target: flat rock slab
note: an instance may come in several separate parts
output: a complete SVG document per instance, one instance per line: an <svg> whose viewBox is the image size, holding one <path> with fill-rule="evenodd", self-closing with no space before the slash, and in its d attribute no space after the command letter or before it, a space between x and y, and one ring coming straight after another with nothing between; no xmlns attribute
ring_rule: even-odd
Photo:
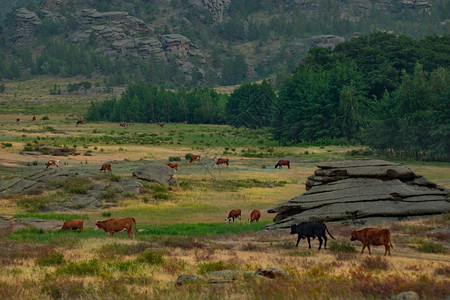
<svg viewBox="0 0 450 300"><path fill-rule="evenodd" d="M325 163L319 165L320 169L316 170L306 183L307 191L301 195L295 197L268 210L269 213L278 213L274 218L274 224L267 225L265 229L282 229L296 223L312 221L316 222L327 221L346 221L350 220L354 222L363 223L365 219L388 218L405 218L414 216L426 216L444 213L450 211L449 190L438 186L422 176L416 174L405 166L380 160L372 160L364 159L358 160Z"/></svg>
<svg viewBox="0 0 450 300"><path fill-rule="evenodd" d="M20 223L34 228L46 230L56 230L61 229L62 226L64 222L63 221L47 220L40 219L36 218L19 218L16 220Z"/></svg>
<svg viewBox="0 0 450 300"><path fill-rule="evenodd" d="M138 168L134 170L132 174L135 178L148 182L152 184L156 184L168 186L174 186L178 185L177 181L173 178L174 170L166 165L145 165Z"/></svg>

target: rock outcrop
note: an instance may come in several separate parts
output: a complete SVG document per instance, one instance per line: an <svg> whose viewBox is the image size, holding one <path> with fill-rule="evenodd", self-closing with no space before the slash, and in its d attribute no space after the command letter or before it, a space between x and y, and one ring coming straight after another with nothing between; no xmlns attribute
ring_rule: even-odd
<svg viewBox="0 0 450 300"><path fill-rule="evenodd" d="M134 170L132 174L135 178L148 182L152 184L158 184L168 186L178 186L177 180L173 178L174 170L166 165L145 165L138 168Z"/></svg>
<svg viewBox="0 0 450 300"><path fill-rule="evenodd" d="M40 18L33 12L25 8L20 8L14 12L14 19L15 33L12 41L15 48L20 49L18 48L29 47L34 44L36 40L36 35L35 37L34 31L37 25L41 24Z"/></svg>
<svg viewBox="0 0 450 300"><path fill-rule="evenodd" d="M402 165L380 160L361 159L356 160L326 163L320 164L314 174L309 177L306 183L306 192L284 203L278 205L268 210L269 213L278 213L274 218L275 223L267 225L266 229L277 229L286 228L293 224L306 221L321 222L345 221L363 224L367 222L383 219L399 219L417 216L440 214L450 211L449 190L435 184L422 176L416 174L408 168Z"/></svg>
<svg viewBox="0 0 450 300"><path fill-rule="evenodd" d="M339 36L331 35L317 35L319 36L314 36L310 37L311 45L313 47L326 47L324 48L331 47L334 49L336 45L345 41L345 38Z"/></svg>
<svg viewBox="0 0 450 300"><path fill-rule="evenodd" d="M225 17L225 13L231 2L231 0L188 0L191 5L199 8L208 10L211 14L214 20L214 21L219 23L224 21Z"/></svg>

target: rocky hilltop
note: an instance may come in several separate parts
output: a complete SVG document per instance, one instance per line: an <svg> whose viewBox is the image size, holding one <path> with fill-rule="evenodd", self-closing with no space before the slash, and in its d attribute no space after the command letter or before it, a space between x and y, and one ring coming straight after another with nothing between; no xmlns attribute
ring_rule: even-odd
<svg viewBox="0 0 450 300"><path fill-rule="evenodd" d="M405 166L381 160L363 159L320 164L314 174L309 177L306 183L306 192L284 203L278 205L268 210L269 213L276 213L273 224L268 225L266 229L281 229L300 222L344 221L361 224L382 220L395 220L413 217L445 213L450 211L450 205L449 190L435 184L424 177L413 172Z"/></svg>
<svg viewBox="0 0 450 300"><path fill-rule="evenodd" d="M223 72L230 72L229 67L235 57L243 54L245 63L235 67L231 72L247 74L242 80L261 78L280 71L291 71L310 47L332 47L361 33L366 34L375 30L393 31L411 26L392 28L400 16L417 25L406 34L426 34L425 27L432 28L434 35L437 28L444 32L447 22L436 15L435 24L422 25L422 21L425 16L436 14L443 4L436 0L359 0L355 1L295 0L251 2L245 5L238 1L229 0L147 1L123 1L115 0L99 2L84 0L80 1L56 0L41 1L38 5L32 1L21 1L25 7L14 7L5 0L0 0L0 6L9 9L0 13L5 21L1 33L5 46L5 53L13 49L16 53L29 48L31 57L23 61L37 60L41 52L53 42L86 45L100 55L104 54L111 59L123 58L132 65L145 63L153 65L157 62L163 62L174 73L172 63L183 74L187 82L197 82L217 81L224 77ZM24 55L16 55L19 63ZM391 20L384 25L383 18ZM227 78L229 84L237 83ZM53 73L58 69L54 66Z"/></svg>

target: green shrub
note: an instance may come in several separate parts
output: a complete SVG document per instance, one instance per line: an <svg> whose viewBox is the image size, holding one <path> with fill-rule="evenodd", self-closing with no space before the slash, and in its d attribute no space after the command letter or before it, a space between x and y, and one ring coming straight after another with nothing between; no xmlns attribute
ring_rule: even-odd
<svg viewBox="0 0 450 300"><path fill-rule="evenodd" d="M168 195L170 194L159 192L153 194L153 198L157 200L168 200L170 196Z"/></svg>
<svg viewBox="0 0 450 300"><path fill-rule="evenodd" d="M12 143L7 143L3 142L2 145L5 147L12 147Z"/></svg>
<svg viewBox="0 0 450 300"><path fill-rule="evenodd" d="M289 256L298 257L307 257L314 256L316 252L315 252L308 250L302 250L304 251L297 250L293 250L295 251L290 251L286 254Z"/></svg>
<svg viewBox="0 0 450 300"><path fill-rule="evenodd" d="M73 262L69 262L68 264L62 266L57 269L57 273L69 275L90 276L95 275L99 275L99 274L102 270L102 266L99 260L95 259L93 259L89 261Z"/></svg>
<svg viewBox="0 0 450 300"><path fill-rule="evenodd" d="M191 158L194 154L191 153L187 153L185 156L185 158L186 160L190 160Z"/></svg>
<svg viewBox="0 0 450 300"><path fill-rule="evenodd" d="M43 120L49 120L49 118L46 114L46 116L44 116L40 119Z"/></svg>
<svg viewBox="0 0 450 300"><path fill-rule="evenodd" d="M44 266L61 265L65 263L64 256L63 254L56 252L50 252L50 253L43 255L39 256L35 261L35 264L40 266Z"/></svg>
<svg viewBox="0 0 450 300"><path fill-rule="evenodd" d="M82 194L87 194L87 192L91 185L91 181L87 178L75 177L70 177L65 180L64 188L67 193Z"/></svg>
<svg viewBox="0 0 450 300"><path fill-rule="evenodd" d="M356 252L356 249L354 245L349 242L345 240L339 240L335 241L333 240L329 242L329 249L331 252L336 254L337 253L341 252L348 253L352 253Z"/></svg>
<svg viewBox="0 0 450 300"><path fill-rule="evenodd" d="M179 156L173 157L175 156L171 156L170 158L169 156L169 162L176 161L181 161L181 158Z"/></svg>
<svg viewBox="0 0 450 300"><path fill-rule="evenodd" d="M119 181L121 177L119 175L115 175L111 173L110 176L110 181L119 182Z"/></svg>
<svg viewBox="0 0 450 300"><path fill-rule="evenodd" d="M418 251L426 253L445 253L446 251L443 245L435 243L431 241L424 241L417 249Z"/></svg>
<svg viewBox="0 0 450 300"><path fill-rule="evenodd" d="M139 255L136 261L140 263L145 263L151 265L160 265L164 263L164 258L162 253L158 251L150 250L152 249L147 249Z"/></svg>
<svg viewBox="0 0 450 300"><path fill-rule="evenodd" d="M102 216L105 217L111 217L112 213L111 215L111 212L102 212Z"/></svg>

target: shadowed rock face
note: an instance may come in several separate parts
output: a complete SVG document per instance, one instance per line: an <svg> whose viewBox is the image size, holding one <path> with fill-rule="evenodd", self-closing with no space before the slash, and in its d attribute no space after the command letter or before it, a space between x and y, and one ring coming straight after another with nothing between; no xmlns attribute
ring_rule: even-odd
<svg viewBox="0 0 450 300"><path fill-rule="evenodd" d="M405 166L381 160L362 159L358 160L335 162L320 164L314 174L309 177L306 183L306 192L286 202L269 209L268 212L277 214L273 219L275 223L267 225L265 229L279 229L286 228L293 224L309 221L317 222L324 221L349 221L362 224L383 218L388 219L400 219L410 217L438 214L450 211L449 191L442 187L413 172Z"/></svg>

